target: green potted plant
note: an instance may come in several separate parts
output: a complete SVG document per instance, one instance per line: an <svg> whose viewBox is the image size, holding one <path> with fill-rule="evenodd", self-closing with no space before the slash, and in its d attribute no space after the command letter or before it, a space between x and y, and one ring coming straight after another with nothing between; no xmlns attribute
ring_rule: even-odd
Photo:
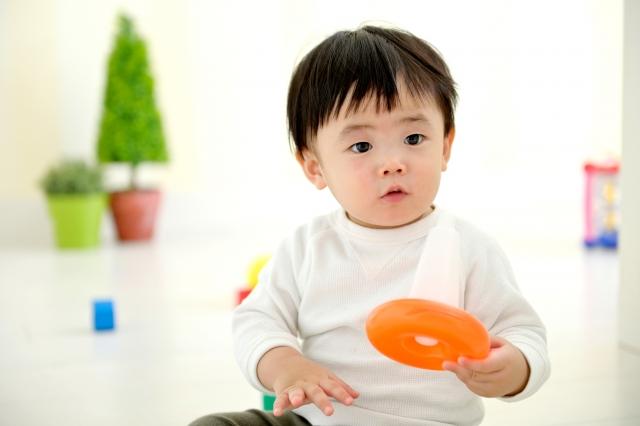
<svg viewBox="0 0 640 426"><path fill-rule="evenodd" d="M39 183L47 196L48 209L53 221L55 240L59 248L86 248L98 246L100 242L100 230L106 202L103 188L101 171L98 167L90 166L83 161L75 160L66 160L51 168Z"/></svg>
<svg viewBox="0 0 640 426"><path fill-rule="evenodd" d="M148 61L146 43L136 32L132 20L125 15L119 15L118 20L118 30L108 64L108 73L103 106L103 111L97 146L97 158L102 163L128 163L130 172L129 185L127 189L110 193L110 204L120 241L152 239L161 194L157 189L141 188L138 178L140 165L146 162L167 162L168 158L161 118L155 102L154 93L154 82Z"/></svg>

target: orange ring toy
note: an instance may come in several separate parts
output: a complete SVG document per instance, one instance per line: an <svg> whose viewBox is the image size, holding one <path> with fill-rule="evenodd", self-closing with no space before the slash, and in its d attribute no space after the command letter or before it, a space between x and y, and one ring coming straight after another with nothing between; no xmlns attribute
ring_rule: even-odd
<svg viewBox="0 0 640 426"><path fill-rule="evenodd" d="M420 368L434 370L443 370L442 364L444 360L456 361L461 356L476 359L482 359L488 356L490 348L489 334L480 321L466 311L442 303L421 299L398 299L383 304L373 309L366 322L366 330L368 338L376 349L386 356L401 363ZM430 346L419 343L416 338L427 337L437 340L435 344Z"/></svg>

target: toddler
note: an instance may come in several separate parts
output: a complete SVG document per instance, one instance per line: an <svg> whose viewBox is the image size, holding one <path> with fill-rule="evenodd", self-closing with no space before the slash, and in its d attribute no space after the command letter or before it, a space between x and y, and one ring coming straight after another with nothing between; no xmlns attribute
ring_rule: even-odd
<svg viewBox="0 0 640 426"><path fill-rule="evenodd" d="M481 397L518 401L538 391L550 372L544 325L519 291L507 259L496 242L471 225L434 206L442 172L447 168L455 135L454 112L457 95L453 79L443 59L428 43L403 30L366 26L354 31L341 31L327 38L304 57L293 73L288 96L288 121L297 160L309 181L319 190L328 187L342 208L338 211L315 219L286 238L262 272L258 286L234 312L233 325L236 358L248 381L257 389L276 394L273 414L256 410L205 416L193 425L477 425L484 418ZM445 371L424 370L400 364L381 355L367 340L364 321L375 307L390 300L408 296L428 233L444 214L451 218L461 240L461 306L480 320L491 335L491 352L485 360L462 359L444 364Z"/></svg>

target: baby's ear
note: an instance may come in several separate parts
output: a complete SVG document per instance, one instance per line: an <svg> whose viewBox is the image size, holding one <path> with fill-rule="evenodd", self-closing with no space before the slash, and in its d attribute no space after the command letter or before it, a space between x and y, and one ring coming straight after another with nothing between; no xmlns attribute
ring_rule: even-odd
<svg viewBox="0 0 640 426"><path fill-rule="evenodd" d="M441 170L446 172L449 159L451 155L451 151L455 135L455 128L452 127L446 135L445 135L443 143L443 150L442 165Z"/></svg>
<svg viewBox="0 0 640 426"><path fill-rule="evenodd" d="M319 159L313 151L307 149L301 152L299 150L296 154L296 158L301 166L306 177L317 189L322 189L327 186L323 175Z"/></svg>

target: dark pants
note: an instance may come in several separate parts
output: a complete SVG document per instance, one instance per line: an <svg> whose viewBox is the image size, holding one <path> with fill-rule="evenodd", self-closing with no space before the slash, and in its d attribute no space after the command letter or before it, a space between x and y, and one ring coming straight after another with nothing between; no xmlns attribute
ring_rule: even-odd
<svg viewBox="0 0 640 426"><path fill-rule="evenodd" d="M208 415L200 418L191 423L189 426L282 426L307 426L311 424L303 418L290 411L286 411L284 415L276 417L270 412L266 412L256 409L252 409L242 412L233 412Z"/></svg>

